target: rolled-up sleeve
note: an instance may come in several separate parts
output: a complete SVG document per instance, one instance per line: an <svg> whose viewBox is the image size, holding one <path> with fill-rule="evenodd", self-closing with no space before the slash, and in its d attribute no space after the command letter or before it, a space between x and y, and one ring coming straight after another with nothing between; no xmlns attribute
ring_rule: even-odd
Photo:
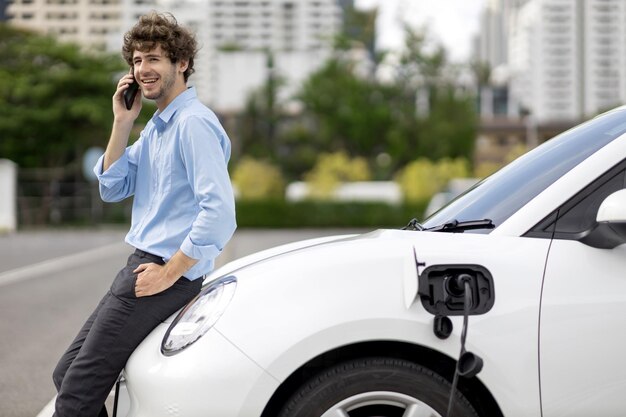
<svg viewBox="0 0 626 417"><path fill-rule="evenodd" d="M209 120L197 117L190 117L182 126L183 131L181 136L180 149L188 179L193 189L194 195L199 207L199 212L180 248L184 254L194 259L214 259L219 255L228 241L232 236L236 228L235 205L231 182L228 174L227 165L230 154L230 141Z"/></svg>
<svg viewBox="0 0 626 417"><path fill-rule="evenodd" d="M137 169L136 159L132 155L138 152L137 146L133 145L133 147L128 147L119 159L114 162L106 171L103 170L104 158L103 154L98 161L93 170L97 177L99 182L99 189L102 200L106 202L118 202L134 194Z"/></svg>

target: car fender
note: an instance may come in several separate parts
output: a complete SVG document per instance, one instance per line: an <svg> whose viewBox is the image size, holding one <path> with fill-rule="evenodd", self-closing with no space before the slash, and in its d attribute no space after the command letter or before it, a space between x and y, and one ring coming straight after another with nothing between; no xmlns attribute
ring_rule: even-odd
<svg viewBox="0 0 626 417"><path fill-rule="evenodd" d="M433 316L424 310L417 296L417 268L415 258L427 265L480 263L490 269L496 282L496 303L489 313L471 318L467 348L485 359L485 368L478 378L505 403L503 411L534 414L539 411L537 356L538 303L543 269L536 267L544 263L524 261L530 257L546 257L549 242L541 239L524 239L481 235L394 231L379 231L374 233L318 245L253 264L233 272L238 280L238 287L231 304L215 326L218 331L279 381L284 381L292 372L318 355L338 347L362 342L386 340L406 342L426 347L453 358L458 357L462 317L452 317L454 332L447 340L438 339L433 332ZM520 264L512 269L511 260ZM521 344L515 338L527 339ZM501 382L507 380L516 381L509 384ZM499 257L493 253L504 253Z"/></svg>

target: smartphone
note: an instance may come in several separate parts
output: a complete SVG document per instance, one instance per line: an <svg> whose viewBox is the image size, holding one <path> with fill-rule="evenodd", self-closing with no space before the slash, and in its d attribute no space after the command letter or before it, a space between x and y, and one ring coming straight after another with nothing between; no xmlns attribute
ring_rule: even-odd
<svg viewBox="0 0 626 417"><path fill-rule="evenodd" d="M129 111L132 108L135 98L139 88L139 84L135 79L132 84L130 84L128 88L124 91L123 95L126 107Z"/></svg>

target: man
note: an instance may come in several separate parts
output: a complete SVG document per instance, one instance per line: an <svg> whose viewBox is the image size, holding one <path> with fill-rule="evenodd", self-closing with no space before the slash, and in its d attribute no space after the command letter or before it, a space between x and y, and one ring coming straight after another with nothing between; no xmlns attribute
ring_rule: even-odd
<svg viewBox="0 0 626 417"><path fill-rule="evenodd" d="M101 195L104 201L118 201L134 195L131 227L125 241L136 248L102 300L57 365L53 377L58 393L54 415L58 417L85 417L108 416L104 403L127 360L138 344L161 322L179 309L200 292L203 276L212 270L215 259L232 235L236 227L233 194L227 170L231 142L214 113L199 102L194 89L185 85L193 70L196 42L192 34L180 26L172 16L153 13L142 17L124 37L123 56L133 70L119 81L113 100L114 119L111 136L105 153L94 169L99 178ZM158 110L132 146L127 146L132 126L141 109L141 96L155 101ZM141 93L136 96L129 111L122 96L134 79L139 83Z"/></svg>

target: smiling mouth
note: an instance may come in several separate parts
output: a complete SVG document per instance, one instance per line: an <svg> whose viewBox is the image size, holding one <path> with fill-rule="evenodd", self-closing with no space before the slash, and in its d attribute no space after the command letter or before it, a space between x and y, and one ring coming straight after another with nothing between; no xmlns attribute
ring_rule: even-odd
<svg viewBox="0 0 626 417"><path fill-rule="evenodd" d="M155 84L157 82L157 78L145 78L147 79L142 79L141 81L143 85L148 86Z"/></svg>

